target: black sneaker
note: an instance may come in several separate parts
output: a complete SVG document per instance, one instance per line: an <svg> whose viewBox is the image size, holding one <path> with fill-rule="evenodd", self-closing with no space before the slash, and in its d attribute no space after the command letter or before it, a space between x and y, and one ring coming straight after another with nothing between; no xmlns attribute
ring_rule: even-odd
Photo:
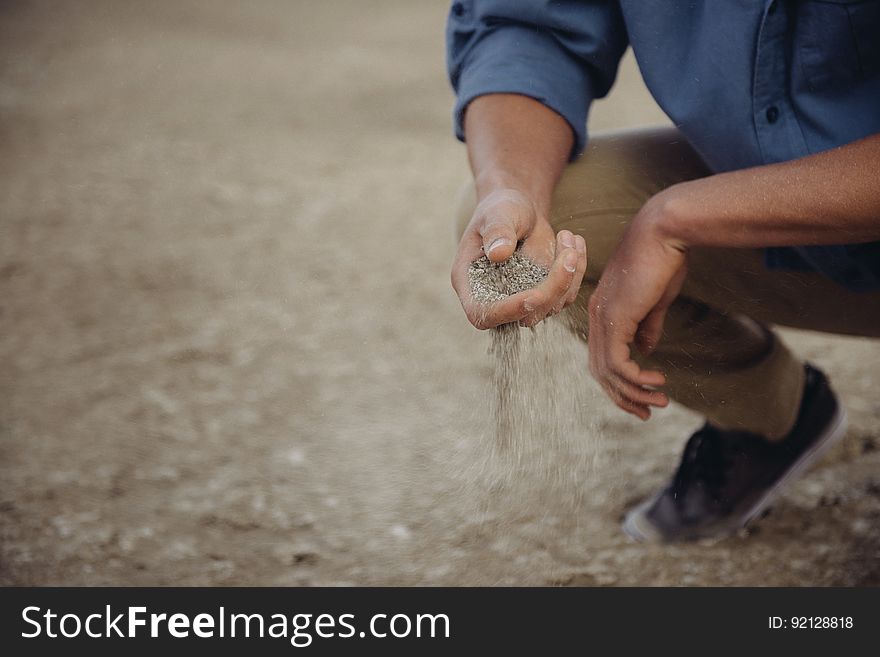
<svg viewBox="0 0 880 657"><path fill-rule="evenodd" d="M790 434L780 441L771 442L754 433L721 430L707 424L689 439L678 470L669 485L628 513L623 523L623 529L631 537L640 541L670 542L722 537L738 531L766 508L786 483L802 473L846 432L845 410L838 402L824 374L810 365L806 365L806 383L798 418Z"/></svg>

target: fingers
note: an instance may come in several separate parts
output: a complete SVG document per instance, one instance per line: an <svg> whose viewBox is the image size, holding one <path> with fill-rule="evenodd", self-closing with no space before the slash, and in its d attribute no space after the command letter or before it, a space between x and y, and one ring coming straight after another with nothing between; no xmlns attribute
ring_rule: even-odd
<svg viewBox="0 0 880 657"><path fill-rule="evenodd" d="M644 420L650 417L652 407L666 407L669 402L668 396L662 392L654 389L665 384L665 376L660 372L652 370L644 370L631 358L625 322L604 319L599 317L594 313L591 317L589 334L590 368L593 375L603 388L608 396L619 408Z"/></svg>
<svg viewBox="0 0 880 657"><path fill-rule="evenodd" d="M566 302L568 306L576 300L587 268L587 252L585 239L580 235L576 235L575 238L576 249L578 254L578 264Z"/></svg>
<svg viewBox="0 0 880 657"><path fill-rule="evenodd" d="M596 376L609 398L621 409L638 417L643 420L649 419L652 407L662 408L667 406L669 402L668 396L659 391L651 390L635 385L620 377L611 374L604 377Z"/></svg>
<svg viewBox="0 0 880 657"><path fill-rule="evenodd" d="M577 298L587 266L586 242L582 236L574 234L566 230L559 232L556 238L556 252L559 253L566 249L574 248L577 256L574 274L567 291L553 302L548 316L559 313L565 307L573 303Z"/></svg>
<svg viewBox="0 0 880 657"><path fill-rule="evenodd" d="M662 308L658 306L653 309L643 321L640 325L635 337L635 344L637 348L644 356L648 356L655 351L660 340L668 306Z"/></svg>
<svg viewBox="0 0 880 657"><path fill-rule="evenodd" d="M527 317L520 322L525 326L533 326L545 318L548 314L552 314L557 305L561 310L561 305L566 299L578 268L578 254L576 248L567 247L558 252L547 277L536 287L519 294L528 295L525 302L528 312Z"/></svg>
<svg viewBox="0 0 880 657"><path fill-rule="evenodd" d="M604 375L601 368L596 366L591 355L591 371L611 401L621 409L645 421L650 418L651 399L647 398L649 392L645 390L632 385L616 377ZM656 405L664 405L658 400Z"/></svg>
<svg viewBox="0 0 880 657"><path fill-rule="evenodd" d="M637 403L621 394L620 391L612 387L605 387L606 392L612 401L621 409L645 421L649 420L651 413L650 408L646 405Z"/></svg>
<svg viewBox="0 0 880 657"><path fill-rule="evenodd" d="M631 345L646 355L654 352L660 339L667 310L680 291L685 277L686 259L680 250L664 248L664 242L643 238L641 233L633 232L631 225L606 266L601 279L589 302L589 342L591 371L614 402L622 409L644 419L649 417L651 408L665 406L669 402L665 394L653 389L665 385L665 376L659 371L643 369L632 358Z"/></svg>
<svg viewBox="0 0 880 657"><path fill-rule="evenodd" d="M665 376L660 371L642 369L631 357L630 353L629 342L625 335L617 331L613 323L605 327L591 320L589 333L591 362L596 366L594 374L601 380L612 378L625 381L632 385L640 387L662 387L666 382Z"/></svg>
<svg viewBox="0 0 880 657"><path fill-rule="evenodd" d="M561 308L568 296L578 271L578 254L576 248L564 248L557 256L552 265L548 276L537 286L488 305L472 303L465 310L472 324L481 329L494 327L505 323L518 322L523 326L532 327L554 312L554 306Z"/></svg>
<svg viewBox="0 0 880 657"><path fill-rule="evenodd" d="M475 327L482 329L517 321L523 326L534 326L548 316L559 312L566 306L575 301L587 267L586 244L582 237L564 229L554 238L551 226L547 224L545 233L539 225L526 237L524 252L539 263L543 260L545 252L553 257L548 276L536 287L487 306L475 303L470 297L466 272L471 261L479 257L478 251L482 250L492 262L500 262L511 256L516 248L517 240L521 238L515 213L505 215L503 219L495 219L492 215L495 209L489 208L483 215L479 227L468 235L463 236L452 274L452 283L461 300L468 318Z"/></svg>
<svg viewBox="0 0 880 657"><path fill-rule="evenodd" d="M616 390L625 398L640 405L662 408L667 406L669 402L668 396L664 393L660 391L648 389L644 387L635 385L628 381L620 377L615 377Z"/></svg>
<svg viewBox="0 0 880 657"><path fill-rule="evenodd" d="M662 387L666 382L666 378L661 372L654 370L644 370L634 361L629 356L629 350L627 346L625 358L618 356L606 365L607 370L620 379L636 386Z"/></svg>
<svg viewBox="0 0 880 657"><path fill-rule="evenodd" d="M629 402L628 406L663 407L668 406L669 398L665 393L652 389L655 385L649 384L638 384L631 381L632 371L624 376L614 369L600 355L594 356L591 351L591 370L594 377L603 387L616 404L622 400ZM651 380L666 379L658 372L646 372L641 375L651 375ZM639 370L638 365L632 361L630 361L619 369L629 369L627 365ZM642 376L643 381L649 376Z"/></svg>
<svg viewBox="0 0 880 657"><path fill-rule="evenodd" d="M669 284L660 300L639 325L635 338L635 347L646 357L655 351L662 336L662 331L668 309L677 297L683 285L686 276L687 268L685 263L679 270Z"/></svg>
<svg viewBox="0 0 880 657"><path fill-rule="evenodd" d="M555 236L555 258L550 275L536 290L533 308L526 320L520 322L524 326L533 326L547 317L558 313L576 300L587 267L586 244L583 237L564 229Z"/></svg>
<svg viewBox="0 0 880 657"><path fill-rule="evenodd" d="M525 291L488 305L478 304L473 304L465 308L468 318L475 327L482 330L495 327L506 323L521 322L533 312L532 307L526 296L529 291Z"/></svg>
<svg viewBox="0 0 880 657"><path fill-rule="evenodd" d="M471 263L480 257L480 236L473 232L466 232L461 239L450 274L451 283L463 305L467 303L471 296L468 271Z"/></svg>

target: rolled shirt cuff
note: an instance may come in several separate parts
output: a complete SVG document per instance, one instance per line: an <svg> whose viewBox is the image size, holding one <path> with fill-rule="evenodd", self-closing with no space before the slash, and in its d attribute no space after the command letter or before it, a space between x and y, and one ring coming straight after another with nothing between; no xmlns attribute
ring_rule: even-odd
<svg viewBox="0 0 880 657"><path fill-rule="evenodd" d="M592 81L587 70L561 47L549 33L520 26L508 25L489 33L472 49L462 67L456 83L457 100L454 111L455 135L464 142L464 114L469 102L480 96L495 93L507 93L524 95L537 100L563 117L572 129L575 139L570 159L575 159L585 148L587 139L586 124L588 109L593 97ZM552 66L548 66L548 55L554 55Z"/></svg>

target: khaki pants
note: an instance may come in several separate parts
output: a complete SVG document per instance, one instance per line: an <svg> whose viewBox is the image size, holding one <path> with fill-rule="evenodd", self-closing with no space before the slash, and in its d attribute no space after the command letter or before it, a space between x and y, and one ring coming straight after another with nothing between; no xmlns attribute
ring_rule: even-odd
<svg viewBox="0 0 880 657"><path fill-rule="evenodd" d="M671 398L701 414L721 428L751 431L775 439L788 434L796 418L804 384L803 366L769 327L773 324L843 334L880 337L880 292L853 293L817 273L771 271L765 268L761 249L692 249L687 278L681 294L668 313L662 339L656 352L642 363L665 372L668 381L665 390ZM572 309L580 336L586 338L586 303L630 219L650 196L675 183L711 174L680 134L672 128L622 132L593 137L586 153L567 169L554 194L551 220L556 230L567 229L586 238L589 263L577 304ZM462 193L457 215L459 236L470 219L476 203L472 186Z"/></svg>

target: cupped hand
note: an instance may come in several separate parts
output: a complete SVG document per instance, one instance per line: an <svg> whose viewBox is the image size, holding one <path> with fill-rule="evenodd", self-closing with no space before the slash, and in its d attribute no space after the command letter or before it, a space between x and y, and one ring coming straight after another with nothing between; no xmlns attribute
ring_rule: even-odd
<svg viewBox="0 0 880 657"><path fill-rule="evenodd" d="M586 269L586 245L582 237L564 229L556 235L548 220L539 214L534 203L521 193L514 190L499 190L489 194L479 203L461 239L452 269L451 280L468 320L478 329L485 329L508 323L517 322L524 326L533 326L547 317L559 312L575 300ZM484 254L494 263L502 262L512 255L522 240L522 253L534 262L548 268L550 272L546 279L534 288L523 291L491 304L480 303L473 299L468 272L470 265Z"/></svg>

